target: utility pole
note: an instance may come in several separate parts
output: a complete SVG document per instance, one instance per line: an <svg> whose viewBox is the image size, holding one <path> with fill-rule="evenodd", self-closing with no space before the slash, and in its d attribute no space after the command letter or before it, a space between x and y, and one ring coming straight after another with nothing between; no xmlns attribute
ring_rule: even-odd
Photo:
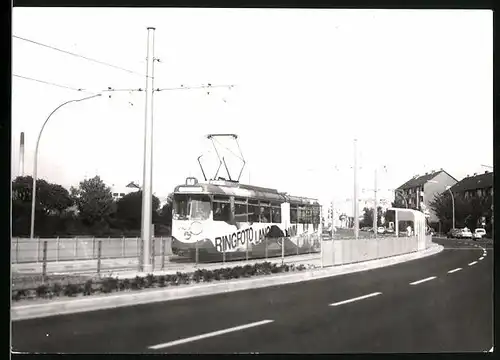
<svg viewBox="0 0 500 360"><path fill-rule="evenodd" d="M141 228L141 235L143 243L143 272L152 272L152 268L151 249L152 235L152 176L153 154L153 102L154 70L154 27L148 27L147 46L146 83L145 127L144 132L144 152L143 175L142 207Z"/></svg>
<svg viewBox="0 0 500 360"><path fill-rule="evenodd" d="M20 145L19 165L19 170L20 176L24 177L24 157L25 145L24 132L21 132Z"/></svg>
<svg viewBox="0 0 500 360"><path fill-rule="evenodd" d="M357 168L357 139L354 139L354 194L353 198L354 206L354 236L357 241L359 235L358 204L358 189Z"/></svg>
<svg viewBox="0 0 500 360"><path fill-rule="evenodd" d="M374 191L374 203L373 222L373 226L374 236L377 237L377 233L378 225L377 227L378 219L378 209L377 190L378 185L377 182L377 169L375 169L374 174L374 186L375 184Z"/></svg>

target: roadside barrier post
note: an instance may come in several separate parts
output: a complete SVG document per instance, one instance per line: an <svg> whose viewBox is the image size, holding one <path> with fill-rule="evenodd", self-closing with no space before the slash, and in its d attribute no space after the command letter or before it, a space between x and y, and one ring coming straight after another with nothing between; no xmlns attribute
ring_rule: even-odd
<svg viewBox="0 0 500 360"><path fill-rule="evenodd" d="M165 262L165 253L166 243L164 238L162 236L161 239L161 270L164 270Z"/></svg>
<svg viewBox="0 0 500 360"><path fill-rule="evenodd" d="M45 283L46 272L47 260L47 240L44 240L43 247L43 254L42 273L42 283Z"/></svg>
<svg viewBox="0 0 500 360"><path fill-rule="evenodd" d="M284 263L285 253L285 238L283 238L285 237L281 238L281 245L282 249L281 254L282 260L282 264Z"/></svg>
<svg viewBox="0 0 500 360"><path fill-rule="evenodd" d="M225 254L226 242L224 241L222 241L223 258L223 263L225 263L226 259L226 252Z"/></svg>
<svg viewBox="0 0 500 360"><path fill-rule="evenodd" d="M246 251L245 249L246 253L246 261L250 260L249 259L248 246L249 248L249 241L247 237L246 240Z"/></svg>
<svg viewBox="0 0 500 360"><path fill-rule="evenodd" d="M122 236L122 247L121 256L122 258L125 257L125 238L126 237Z"/></svg>
<svg viewBox="0 0 500 360"><path fill-rule="evenodd" d="M156 239L153 235L151 243L152 248L151 251L151 257L152 271L154 271L155 267L155 260L156 256L155 251L155 241Z"/></svg>
<svg viewBox="0 0 500 360"><path fill-rule="evenodd" d="M17 237L16 240L16 263L19 263L19 259L17 258L19 258L18 254L19 256L19 237Z"/></svg>
<svg viewBox="0 0 500 360"><path fill-rule="evenodd" d="M142 238L140 242L138 237L138 247L139 253L138 266L138 272L140 272L142 271L143 261L143 243Z"/></svg>
<svg viewBox="0 0 500 360"><path fill-rule="evenodd" d="M198 241L196 241L195 244L195 264L198 264L199 260L199 252Z"/></svg>
<svg viewBox="0 0 500 360"><path fill-rule="evenodd" d="M140 255L139 241L139 237L136 237L136 254Z"/></svg>
<svg viewBox="0 0 500 360"><path fill-rule="evenodd" d="M60 238L58 235L56 242L56 262L59 262L60 258Z"/></svg>
<svg viewBox="0 0 500 360"><path fill-rule="evenodd" d="M296 240L296 254L299 255L299 241L297 237Z"/></svg>
<svg viewBox="0 0 500 360"><path fill-rule="evenodd" d="M101 266L101 262L102 248L102 240L99 240L98 243L97 264L97 274L100 279Z"/></svg>
<svg viewBox="0 0 500 360"><path fill-rule="evenodd" d="M40 239L41 238L37 237L37 264L40 260L41 255L40 248Z"/></svg>
<svg viewBox="0 0 500 360"><path fill-rule="evenodd" d="M92 258L95 258L95 237L93 237L92 240Z"/></svg>
<svg viewBox="0 0 500 360"><path fill-rule="evenodd" d="M74 252L74 256L75 260L77 258L78 246L78 237L75 237Z"/></svg>

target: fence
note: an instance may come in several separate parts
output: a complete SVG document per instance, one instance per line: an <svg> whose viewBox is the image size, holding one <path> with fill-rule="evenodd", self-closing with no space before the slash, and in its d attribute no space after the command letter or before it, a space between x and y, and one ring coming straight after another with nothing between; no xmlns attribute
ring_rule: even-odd
<svg viewBox="0 0 500 360"><path fill-rule="evenodd" d="M402 237L394 237L360 238L357 240L347 238L339 239L331 239L322 241L322 258L323 266L330 266L341 265L377 259L409 253L418 251L418 236ZM426 236L425 241L425 247L428 248L432 242L431 236Z"/></svg>
<svg viewBox="0 0 500 360"><path fill-rule="evenodd" d="M140 255L141 238L108 238L78 237L76 238L51 238L43 239L37 238L32 240L28 238L13 238L11 245L11 263L24 263L41 262L43 258L43 244L47 241L46 257L46 261L51 262L83 260L94 260L98 258L98 245L101 241L101 259L117 259L132 258L136 259ZM160 255L162 243L165 247L165 253L167 256L171 255L171 237L156 238L155 245L155 253Z"/></svg>

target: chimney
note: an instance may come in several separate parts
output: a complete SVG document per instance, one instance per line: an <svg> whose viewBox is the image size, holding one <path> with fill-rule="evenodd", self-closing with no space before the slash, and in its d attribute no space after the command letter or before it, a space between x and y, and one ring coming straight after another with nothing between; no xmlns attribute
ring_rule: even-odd
<svg viewBox="0 0 500 360"><path fill-rule="evenodd" d="M21 132L20 143L19 163L19 170L20 176L24 176L24 132Z"/></svg>

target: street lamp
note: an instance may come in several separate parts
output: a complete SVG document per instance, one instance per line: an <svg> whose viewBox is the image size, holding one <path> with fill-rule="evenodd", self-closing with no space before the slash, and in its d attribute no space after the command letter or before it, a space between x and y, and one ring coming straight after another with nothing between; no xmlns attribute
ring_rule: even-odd
<svg viewBox="0 0 500 360"><path fill-rule="evenodd" d="M43 124L38 136L36 145L34 158L33 177L32 195L31 218L30 239L34 239L34 228L35 214L36 192L37 170L37 161L39 145L42 133L47 123L51 117L57 110L66 105L73 102L78 102L90 99L101 96L103 94L95 94L97 95L90 96L85 98L73 100L68 101L60 105L52 111Z"/></svg>
<svg viewBox="0 0 500 360"><path fill-rule="evenodd" d="M455 229L455 202L453 194L451 190L451 186L447 186L446 189L446 190L450 192L452 199L452 209L453 213L452 224L452 228Z"/></svg>

